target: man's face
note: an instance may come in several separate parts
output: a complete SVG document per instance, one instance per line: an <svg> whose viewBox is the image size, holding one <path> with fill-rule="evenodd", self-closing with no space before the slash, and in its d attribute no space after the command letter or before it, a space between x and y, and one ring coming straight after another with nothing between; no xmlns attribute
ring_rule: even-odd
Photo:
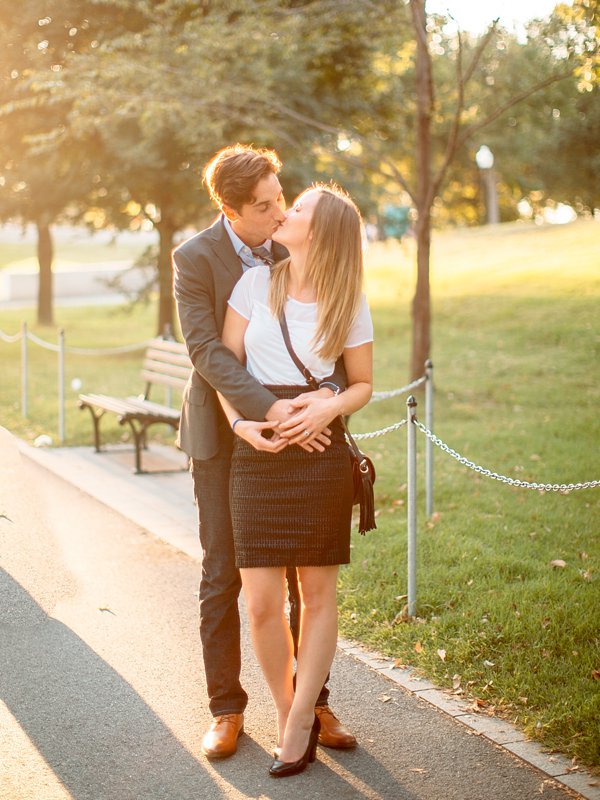
<svg viewBox="0 0 600 800"><path fill-rule="evenodd" d="M234 231L244 243L251 247L261 245L265 240L270 239L275 231L285 219L285 201L280 183L275 173L270 173L267 177L263 178L257 183L254 193L254 201L243 205L241 209L237 211L225 206L224 211L231 223Z"/></svg>

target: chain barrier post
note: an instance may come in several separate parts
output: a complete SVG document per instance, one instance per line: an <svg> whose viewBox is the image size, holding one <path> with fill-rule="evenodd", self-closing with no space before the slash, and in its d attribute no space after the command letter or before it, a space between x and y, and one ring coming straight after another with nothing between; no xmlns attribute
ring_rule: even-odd
<svg viewBox="0 0 600 800"><path fill-rule="evenodd" d="M407 408L407 561L408 589L408 616L414 618L416 606L416 527L417 521L416 492L416 431L413 421L416 414L417 401L411 394L406 400Z"/></svg>
<svg viewBox="0 0 600 800"><path fill-rule="evenodd" d="M59 410L58 428L59 440L62 444L65 439L65 338L64 329L59 329L58 356L58 401Z"/></svg>
<svg viewBox="0 0 600 800"><path fill-rule="evenodd" d="M28 339L27 322L23 320L21 328L21 403L22 415L25 419L28 414Z"/></svg>
<svg viewBox="0 0 600 800"><path fill-rule="evenodd" d="M426 516L430 518L433 513L433 495L434 491L433 478L433 460L434 454L432 442L427 437L425 448L426 501ZM431 360L427 359L425 363L425 374L426 378L425 387L425 425L431 431L433 431L433 365Z"/></svg>

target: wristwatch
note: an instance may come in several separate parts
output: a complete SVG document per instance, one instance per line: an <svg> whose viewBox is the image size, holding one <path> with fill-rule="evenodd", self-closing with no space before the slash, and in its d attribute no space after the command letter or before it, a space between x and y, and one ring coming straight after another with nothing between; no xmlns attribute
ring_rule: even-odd
<svg viewBox="0 0 600 800"><path fill-rule="evenodd" d="M340 395L341 391L340 387L334 383L329 381L324 381L319 384L319 388L325 387L330 388L333 392L334 396Z"/></svg>

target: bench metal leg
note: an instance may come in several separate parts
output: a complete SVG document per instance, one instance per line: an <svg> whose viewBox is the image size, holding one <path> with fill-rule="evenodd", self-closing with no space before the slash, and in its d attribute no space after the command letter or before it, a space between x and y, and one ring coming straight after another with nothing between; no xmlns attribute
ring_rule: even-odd
<svg viewBox="0 0 600 800"><path fill-rule="evenodd" d="M145 448L146 434L146 430L150 423L148 424L141 424L141 428L137 429L132 419L127 420L133 436L135 449L135 468L134 472L137 474L141 474L145 472L142 468L141 463L141 450Z"/></svg>
<svg viewBox="0 0 600 800"><path fill-rule="evenodd" d="M81 405L80 407L81 409L88 408L91 414L93 422L94 444L96 453L101 453L100 442L100 420L104 414L104 410L97 414L91 406L87 405Z"/></svg>
<svg viewBox="0 0 600 800"><path fill-rule="evenodd" d="M141 454L143 449L147 449L147 431L150 426L154 424L164 424L168 425L176 432L178 428L178 422L171 423L170 421L161 420L159 421L151 420L144 422L140 422L136 420L129 419L125 420L120 420L120 424L128 423L130 427L133 436L135 448L135 474L143 474L148 471L142 469L141 460ZM140 427L136 427L136 422L138 422Z"/></svg>

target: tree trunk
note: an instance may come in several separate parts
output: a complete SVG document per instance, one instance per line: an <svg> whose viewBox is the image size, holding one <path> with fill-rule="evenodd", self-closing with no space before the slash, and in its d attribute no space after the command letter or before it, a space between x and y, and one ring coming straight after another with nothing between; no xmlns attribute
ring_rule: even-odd
<svg viewBox="0 0 600 800"><path fill-rule="evenodd" d="M174 329L174 303L172 285L172 268L171 255L176 227L168 220L163 219L156 225L159 235L158 277L159 281L159 295L158 318L157 335L162 336L166 334L172 336Z"/></svg>
<svg viewBox="0 0 600 800"><path fill-rule="evenodd" d="M425 0L410 0L410 4L416 40L417 137L416 142L417 187L416 196L417 224L417 283L412 305L412 320L413 328L411 362L410 368L411 380L423 375L425 360L430 357L430 290L429 273L432 195L431 154L431 117L433 105L433 88L431 62L426 26Z"/></svg>
<svg viewBox="0 0 600 800"><path fill-rule="evenodd" d="M415 293L412 304L412 318L413 328L411 364L411 381L424 374L424 363L430 356L431 341L430 334L431 313L430 306L430 284L429 275L430 253L430 235L431 227L429 210L419 213L416 229L417 245L417 280Z"/></svg>
<svg viewBox="0 0 600 800"><path fill-rule="evenodd" d="M37 313L37 320L40 325L50 326L54 325L53 314L53 280L52 267L54 255L52 238L50 228L50 222L48 218L41 218L36 224L38 236L37 245L37 253L39 268Z"/></svg>

